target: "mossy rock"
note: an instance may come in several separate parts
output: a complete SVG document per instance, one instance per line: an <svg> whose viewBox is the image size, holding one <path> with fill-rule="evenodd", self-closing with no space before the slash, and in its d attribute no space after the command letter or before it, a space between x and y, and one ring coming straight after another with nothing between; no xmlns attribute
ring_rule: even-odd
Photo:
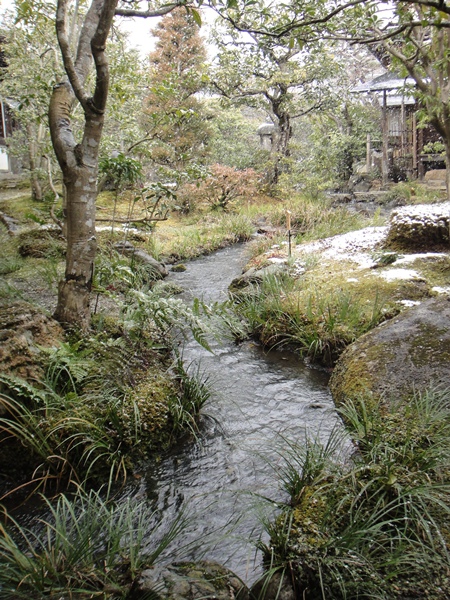
<svg viewBox="0 0 450 600"><path fill-rule="evenodd" d="M253 284L261 283L264 277L273 275L274 276L280 275L286 273L288 268L286 264L282 263L283 264L271 264L262 268L257 268L253 267L244 272L241 276L236 277L230 284L228 289L232 293L239 291Z"/></svg>
<svg viewBox="0 0 450 600"><path fill-rule="evenodd" d="M362 396L376 400L399 400L433 386L446 388L450 388L450 297L442 297L428 299L378 327L363 336L347 348L338 361L330 381L330 387L334 400L338 405Z"/></svg>
<svg viewBox="0 0 450 600"><path fill-rule="evenodd" d="M66 243L58 230L52 229L35 229L21 233L18 237L19 242L18 249L21 257L46 258L60 258L64 257L66 250Z"/></svg>
<svg viewBox="0 0 450 600"><path fill-rule="evenodd" d="M182 263L179 263L171 266L171 271L176 272L185 272L187 269L186 265Z"/></svg>
<svg viewBox="0 0 450 600"><path fill-rule="evenodd" d="M57 322L32 305L21 301L10 304L6 303L0 303L0 372L17 375L26 379L39 379L43 370L41 348L58 346L64 338L63 330Z"/></svg>
<svg viewBox="0 0 450 600"><path fill-rule="evenodd" d="M248 600L249 595L248 589L235 574L217 562L205 561L193 562L175 563L166 567L153 567L143 571L130 597L131 600L137 600L148 598L171 600Z"/></svg>
<svg viewBox="0 0 450 600"><path fill-rule="evenodd" d="M439 248L443 246L448 246L450 240L449 236L450 216L450 203L443 203L434 205L415 205L403 207L396 210L391 213L389 229L385 244L385 248L402 249L428 249Z"/></svg>

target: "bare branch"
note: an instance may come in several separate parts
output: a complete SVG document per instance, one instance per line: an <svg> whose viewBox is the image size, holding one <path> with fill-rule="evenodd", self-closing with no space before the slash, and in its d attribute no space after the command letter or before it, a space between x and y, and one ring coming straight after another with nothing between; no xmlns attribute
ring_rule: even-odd
<svg viewBox="0 0 450 600"><path fill-rule="evenodd" d="M145 223L155 221L163 221L168 220L168 216L162 217L154 217L132 218L125 218L121 219L116 217L111 216L111 217L95 218L96 222L112 222L124 224L137 223Z"/></svg>
<svg viewBox="0 0 450 600"><path fill-rule="evenodd" d="M235 29L241 32L245 32L251 34L268 36L277 39L284 37L292 31L296 29L305 29L314 25L325 24L331 20L336 16L350 8L366 3L368 0L352 0L337 7L323 16L311 19L294 20L287 25L282 26L278 31L274 30L272 31L265 28L258 29L258 28L249 27L245 24L233 19L230 15L223 12L219 9L215 9L219 16L230 23Z"/></svg>
<svg viewBox="0 0 450 600"><path fill-rule="evenodd" d="M181 2L176 2L174 3L168 4L158 9L143 11L131 9L116 8L115 12L115 16L130 17L149 18L163 16L167 14L176 8L180 6L185 6L185 4Z"/></svg>
<svg viewBox="0 0 450 600"><path fill-rule="evenodd" d="M96 69L96 84L91 106L95 111L102 114L105 110L109 85L109 75L108 62L105 53L105 47L114 16L115 9L118 0L103 0L103 8L101 12L96 30L91 43L91 47Z"/></svg>

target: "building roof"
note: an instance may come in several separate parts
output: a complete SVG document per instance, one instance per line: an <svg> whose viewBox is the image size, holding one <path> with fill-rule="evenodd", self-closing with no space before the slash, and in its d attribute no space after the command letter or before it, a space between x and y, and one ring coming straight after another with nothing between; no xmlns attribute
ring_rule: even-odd
<svg viewBox="0 0 450 600"><path fill-rule="evenodd" d="M351 90L352 93L373 93L381 97L381 92L386 92L386 106L414 105L416 102L415 98L409 93L401 93L405 86L415 87L415 82L412 78L408 77L401 78L397 73L387 72L382 75L368 82L358 85Z"/></svg>
<svg viewBox="0 0 450 600"><path fill-rule="evenodd" d="M388 72L368 82L359 85L352 89L352 92L356 93L360 92L383 91L397 90L406 86L416 86L415 82L412 78L408 77L401 78L397 73Z"/></svg>

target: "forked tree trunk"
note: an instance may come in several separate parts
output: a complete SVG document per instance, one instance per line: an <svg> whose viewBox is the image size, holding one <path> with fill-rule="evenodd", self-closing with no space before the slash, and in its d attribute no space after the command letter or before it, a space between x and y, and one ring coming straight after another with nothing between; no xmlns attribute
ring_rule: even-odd
<svg viewBox="0 0 450 600"><path fill-rule="evenodd" d="M57 307L53 316L64 325L87 330L90 325L90 298L97 245L95 227L95 206L97 194L98 154L102 133L108 89L108 63L105 54L106 39L111 26L117 0L93 0L81 28L75 61L72 57L68 33L68 0L58 0L56 27L60 46L68 79L59 83L54 87L49 109L49 120L52 142L63 176L66 193L65 219L67 246L65 278L59 284ZM84 128L81 143L76 142L71 127L71 112L76 100L81 105L84 113ZM93 95L89 96L84 86L91 65L94 60L96 71L96 83Z"/></svg>
<svg viewBox="0 0 450 600"><path fill-rule="evenodd" d="M50 107L50 120L53 144L62 170L66 194L65 220L67 247L65 278L59 284L57 308L54 317L65 326L76 327L86 330L90 325L90 299L97 246L95 223L98 165L98 151L104 120L103 115L91 110L85 111L85 126L82 144L68 144L70 129L70 122L67 117L68 102L71 94L69 84L58 86L54 91Z"/></svg>
<svg viewBox="0 0 450 600"><path fill-rule="evenodd" d="M71 39L74 31L69 24L69 10L70 0L57 0L56 29L67 78L54 87L49 109L49 122L52 142L63 176L66 193L65 219L67 243L67 252L65 278L60 283L55 316L63 325L87 330L90 325L90 310L89 303L97 244L95 230L95 205L97 193L98 155L102 132L109 85L109 71L105 48L118 0L91 0L80 30L76 53L72 52ZM82 141L77 143L71 129L71 112L76 101L81 105L84 115L84 128ZM95 66L96 75L94 91L91 96L84 86L93 62ZM147 11L142 14L137 11L138 16L160 16L173 9L176 4L170 4L159 11ZM134 14L135 10L121 10L120 14Z"/></svg>

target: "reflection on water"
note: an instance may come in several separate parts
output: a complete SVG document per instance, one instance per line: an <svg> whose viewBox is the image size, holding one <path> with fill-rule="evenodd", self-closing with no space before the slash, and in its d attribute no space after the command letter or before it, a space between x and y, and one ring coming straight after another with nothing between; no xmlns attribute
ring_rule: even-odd
<svg viewBox="0 0 450 600"><path fill-rule="evenodd" d="M263 530L257 516L262 504L260 496L280 500L284 499L278 488L276 473L284 438L301 441L306 434L326 440L337 421L327 383L327 374L306 367L293 354L281 352L266 353L256 344L249 341L239 345L228 342L215 346L213 355L192 342L185 344L183 356L187 365L198 365L209 379L213 390L212 396L204 410L201 440L177 449L159 463L150 465L140 483L139 494L149 495L169 520L185 506L189 517L189 527L180 543L197 542L186 555L192 559L206 552L206 558L220 561L251 584L260 571L260 560L249 540L257 538ZM190 263L186 272L170 274L170 279L186 289L186 297L199 297L207 301L226 299L226 290L232 279L240 273L244 258L243 247L232 247Z"/></svg>

